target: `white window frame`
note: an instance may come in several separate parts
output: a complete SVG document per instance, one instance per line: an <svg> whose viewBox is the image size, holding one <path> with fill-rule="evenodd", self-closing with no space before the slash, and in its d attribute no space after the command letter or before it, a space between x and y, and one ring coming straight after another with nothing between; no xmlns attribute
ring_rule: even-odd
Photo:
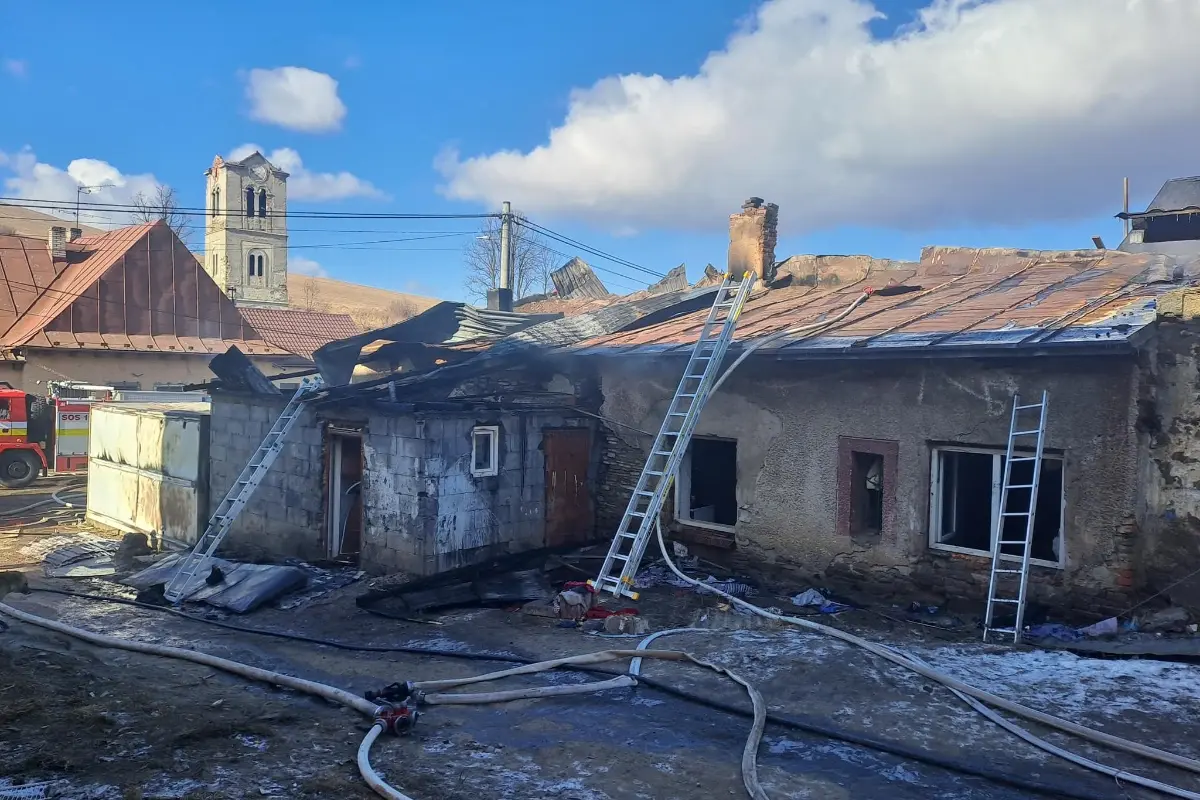
<svg viewBox="0 0 1200 800"><path fill-rule="evenodd" d="M683 525L723 532L736 533L736 524L729 525L693 519L690 515L691 511L690 502L690 485L692 466L692 445L690 441L678 469L674 487L674 517L676 521ZM706 436L692 436L693 441L697 439L732 442L736 445L738 440L726 437ZM735 466L735 482L736 480L736 464Z"/></svg>
<svg viewBox="0 0 1200 800"><path fill-rule="evenodd" d="M992 558L998 537L998 521L1001 489L1003 458L1006 454L1006 449L951 446L936 446L931 448L930 470L929 521L928 542L931 549L947 551ZM946 544L938 541L942 509L941 497L940 454L946 452L956 452L992 455L992 475L989 541L990 547L989 551ZM1063 476L1060 505L1059 561L1052 561L1035 558L1030 559L1031 564L1059 569L1065 568L1067 558L1065 529L1066 525L1066 484L1065 463L1063 463ZM1066 461L1062 455L1043 453L1043 460ZM1021 562L1021 557L1002 553L1001 558L1006 561Z"/></svg>
<svg viewBox="0 0 1200 800"><path fill-rule="evenodd" d="M500 431L499 426L475 426L472 430L470 459L471 467L471 472L474 477L487 477L499 475L499 445ZM477 451L477 439L482 436L490 436L489 451L489 466L482 468L475 468L475 455Z"/></svg>

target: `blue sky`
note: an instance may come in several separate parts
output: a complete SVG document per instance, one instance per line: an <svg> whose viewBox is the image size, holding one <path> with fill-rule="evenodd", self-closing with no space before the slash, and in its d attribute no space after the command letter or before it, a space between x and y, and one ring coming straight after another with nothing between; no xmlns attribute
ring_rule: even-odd
<svg viewBox="0 0 1200 800"><path fill-rule="evenodd" d="M1094 233L1119 242L1120 175L1132 174L1135 206L1147 202L1165 175L1190 173L1177 126L1197 113L1194 99L1134 124L1095 124L1096 115L1122 101L1124 74L1142 105L1159 101L1155 53L1098 53L1095 44L1060 41L1055 53L1076 48L1100 60L1080 69L1109 82L1044 89L1047 54L1035 38L1067 18L1084 35L1103 34L1114 0L934 1L923 27L912 28L925 1L875 0L885 19L867 19L858 0L670 0L582 3L536 0L505 4L258 2L72 4L70 8L0 0L0 101L7 112L0 128L0 182L18 177L18 155L40 166L19 185L63 199L64 171L76 158L101 160L122 174L171 184L189 207L203 205L203 172L213 157L248 143L294 151L317 187L290 208L377 213L477 213L508 197L543 225L661 273L684 261L694 279L707 262L722 265L727 239L725 220L751 192L781 203L782 234L777 256L813 251L914 259L925 243L1050 248L1087 247ZM456 299L462 297L462 236L349 249L313 246L471 230L473 222L359 221L293 223L292 258L312 258L331 277ZM247 93L254 72L291 66L332 77L342 112L317 123L267 121ZM1152 11L1145 19L1119 22L1126 37L1169 35L1181 19ZM572 93L617 75L662 75L663 82L608 84L581 97ZM711 54L723 50L738 30L741 42L694 81ZM636 288L636 281L601 272L614 290ZM530 155L558 128L562 134L541 156ZM589 257L595 266L629 274L631 270ZM946 117L929 131L920 130L934 112Z"/></svg>

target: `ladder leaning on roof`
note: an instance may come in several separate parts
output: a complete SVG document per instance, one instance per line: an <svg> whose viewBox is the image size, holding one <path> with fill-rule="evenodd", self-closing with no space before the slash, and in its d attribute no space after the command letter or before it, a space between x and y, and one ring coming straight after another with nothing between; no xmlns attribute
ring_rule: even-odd
<svg viewBox="0 0 1200 800"><path fill-rule="evenodd" d="M181 561L178 569L168 583L164 591L165 598L172 603L178 603L187 595L195 577L203 574L203 570L258 487L283 448L285 439L312 393L320 389L323 383L319 375L303 381L258 448L249 460L210 519L204 532L198 539L194 547Z"/></svg>
<svg viewBox="0 0 1200 800"><path fill-rule="evenodd" d="M1012 412L995 531L993 559L989 584L983 638L986 643L989 634L1012 634L1014 644L1020 641L1026 601L1036 507L1041 470L1048 404L1048 393L1043 391L1040 402L1022 405L1019 395L1014 395ZM1028 484L1013 484L1013 463L1032 463L1031 478ZM1014 614L1012 627L993 627L998 607L1009 607ZM1006 538L1005 521L1011 518L1022 523L1021 538ZM1035 428L1022 429L1021 424L1033 425L1032 421L1021 423L1022 411L1029 419L1031 410L1037 412L1037 423ZM1020 553L1002 553L1004 545L1020 546ZM1036 437L1032 445L1018 446L1016 441ZM1015 556L1019 556L1019 568L1013 568ZM1013 497L1014 510L1008 508L1009 498Z"/></svg>
<svg viewBox="0 0 1200 800"><path fill-rule="evenodd" d="M712 389L741 311L753 287L756 276L748 271L736 282L728 272L724 277L684 372L633 492L622 520L597 578L589 583L597 592L610 591L615 597L626 596L636 599L638 595L633 589L633 581L673 477L686 451L696 424Z"/></svg>

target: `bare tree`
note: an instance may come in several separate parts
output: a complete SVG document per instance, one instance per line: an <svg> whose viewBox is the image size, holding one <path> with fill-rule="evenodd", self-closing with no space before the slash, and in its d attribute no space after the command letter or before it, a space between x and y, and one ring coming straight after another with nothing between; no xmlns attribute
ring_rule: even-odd
<svg viewBox="0 0 1200 800"><path fill-rule="evenodd" d="M406 320L419 313L419 309L414 302L406 298L399 298L392 301L384 308L361 309L355 312L354 317L356 323L365 330L374 330L390 326Z"/></svg>
<svg viewBox="0 0 1200 800"><path fill-rule="evenodd" d="M165 185L159 185L151 196L141 191L133 198L132 204L135 209L133 216L135 222L140 223L154 222L161 220L165 221L181 240L186 244L191 233L191 222L186 214L180 211L174 189Z"/></svg>
<svg viewBox="0 0 1200 800"><path fill-rule="evenodd" d="M514 214L515 219L511 229L511 248L513 267L513 300L550 291L551 286L550 273L554 268L556 255L535 231L519 223L520 215ZM487 292L499 287L499 277L501 232L499 219L489 218L480 232L465 248L466 272L465 287L469 296L480 301L486 300Z"/></svg>
<svg viewBox="0 0 1200 800"><path fill-rule="evenodd" d="M325 306L321 298L322 297L320 288L314 281L306 281L302 289L303 299L302 298L303 306L306 310L315 311L324 310Z"/></svg>

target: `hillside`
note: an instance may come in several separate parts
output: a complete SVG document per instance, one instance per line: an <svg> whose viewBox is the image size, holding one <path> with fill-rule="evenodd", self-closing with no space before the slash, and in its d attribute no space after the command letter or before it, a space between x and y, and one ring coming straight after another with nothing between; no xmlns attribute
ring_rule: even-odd
<svg viewBox="0 0 1200 800"><path fill-rule="evenodd" d="M436 298L397 292L326 278L292 274L288 278L289 305L293 308L348 314L363 331L382 327L401 321L425 310L439 302Z"/></svg>
<svg viewBox="0 0 1200 800"><path fill-rule="evenodd" d="M74 220L51 215L43 212L15 205L0 205L0 234L9 234L44 239L48 237L49 228L55 226L74 227ZM86 225L79 225L85 235L94 235L104 232L100 229Z"/></svg>

